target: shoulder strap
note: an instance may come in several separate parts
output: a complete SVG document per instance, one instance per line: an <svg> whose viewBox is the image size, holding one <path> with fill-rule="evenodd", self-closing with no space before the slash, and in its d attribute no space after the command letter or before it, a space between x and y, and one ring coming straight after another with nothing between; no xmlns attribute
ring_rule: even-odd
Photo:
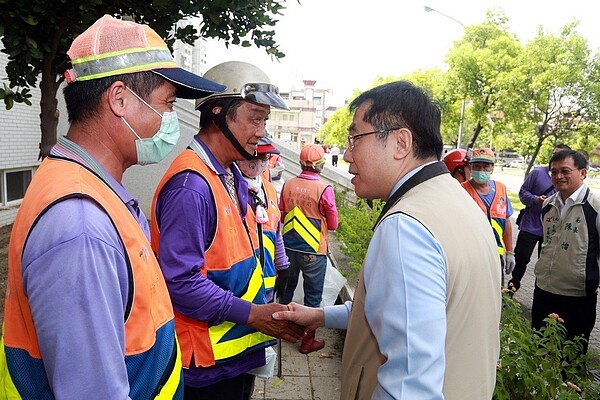
<svg viewBox="0 0 600 400"><path fill-rule="evenodd" d="M440 161L427 165L412 176L397 189L388 200L384 206L372 229L374 230L375 228L386 213L410 190L416 186L434 177L447 173L449 174L449 171L444 163Z"/></svg>

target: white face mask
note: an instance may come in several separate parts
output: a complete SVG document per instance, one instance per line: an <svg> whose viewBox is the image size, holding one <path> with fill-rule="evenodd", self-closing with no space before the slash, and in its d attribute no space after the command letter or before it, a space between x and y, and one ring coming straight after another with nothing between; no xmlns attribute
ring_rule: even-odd
<svg viewBox="0 0 600 400"><path fill-rule="evenodd" d="M269 164L269 160L252 159L254 160L242 160L237 162L238 166L244 175L250 178L254 178L256 177L266 170Z"/></svg>
<svg viewBox="0 0 600 400"><path fill-rule="evenodd" d="M164 159L170 153L177 143L180 136L180 128L176 112L174 111L161 114L128 87L126 88L139 99L143 103L161 117L161 125L158 131L150 138L146 138L142 139L137 133L123 117L120 117L123 121L133 133L137 137L136 142L137 163L141 165L145 165L157 163Z"/></svg>

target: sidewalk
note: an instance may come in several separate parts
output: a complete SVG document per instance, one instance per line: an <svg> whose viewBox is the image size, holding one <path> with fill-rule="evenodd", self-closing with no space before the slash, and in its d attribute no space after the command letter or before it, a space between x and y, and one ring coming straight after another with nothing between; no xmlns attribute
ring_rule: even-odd
<svg viewBox="0 0 600 400"><path fill-rule="evenodd" d="M299 344L282 343L282 378L277 378L277 364L275 368L275 376L266 380L256 378L255 388L252 400L265 400L269 399L286 400L330 400L339 399L341 382L340 374L341 368L341 359L344 331L324 328L319 328L317 332L317 338L326 340L326 345L322 350L305 355L298 352Z"/></svg>

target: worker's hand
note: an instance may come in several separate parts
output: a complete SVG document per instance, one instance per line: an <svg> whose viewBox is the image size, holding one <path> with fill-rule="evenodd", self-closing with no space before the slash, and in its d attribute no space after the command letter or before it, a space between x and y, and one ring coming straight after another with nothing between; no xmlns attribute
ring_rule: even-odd
<svg viewBox="0 0 600 400"><path fill-rule="evenodd" d="M280 311L273 314L273 318L277 320L285 320L292 321L309 329L316 329L319 327L324 326L324 312L322 308L314 308L308 307L295 303L291 303L287 305L289 311Z"/></svg>
<svg viewBox="0 0 600 400"><path fill-rule="evenodd" d="M542 196L538 196L536 200L536 203L541 207L546 198L546 195L540 195Z"/></svg>
<svg viewBox="0 0 600 400"><path fill-rule="evenodd" d="M504 264L506 274L511 274L514 269L515 265L515 257L513 252L508 252L507 250L505 260L505 266Z"/></svg>
<svg viewBox="0 0 600 400"><path fill-rule="evenodd" d="M304 336L304 327L290 321L276 320L272 317L273 313L280 311L286 311L288 306L274 303L260 305L252 304L250 314L248 320L247 325L262 333L294 343L296 342Z"/></svg>

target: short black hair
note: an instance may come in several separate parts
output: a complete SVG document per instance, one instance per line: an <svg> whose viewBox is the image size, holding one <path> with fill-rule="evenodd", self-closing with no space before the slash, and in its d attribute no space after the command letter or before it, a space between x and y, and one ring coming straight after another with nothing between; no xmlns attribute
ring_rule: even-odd
<svg viewBox="0 0 600 400"><path fill-rule="evenodd" d="M228 116L233 119L236 117L238 108L242 105L242 99L239 97L225 97L223 98L215 98L214 100L210 100L205 103L199 108L200 114L200 122L199 124L200 128L207 126L217 119L222 118L221 114L217 115L213 114L212 109L215 107L222 107L222 112L225 112L224 117Z"/></svg>
<svg viewBox="0 0 600 400"><path fill-rule="evenodd" d="M559 143L561 144L556 144L553 149L566 150L571 150L570 146L566 145L567 144Z"/></svg>
<svg viewBox="0 0 600 400"><path fill-rule="evenodd" d="M70 123L81 121L95 117L99 111L99 106L101 98L111 85L117 81L121 81L130 88L144 100L149 100L150 94L157 88L167 82L164 78L150 71L117 75L108 77L83 81L76 81L66 86L63 91L68 113L68 119Z"/></svg>
<svg viewBox="0 0 600 400"><path fill-rule="evenodd" d="M384 130L395 128L407 128L412 132L414 144L414 156L419 159L426 159L433 156L440 160L443 149L443 140L440 132L441 116L441 108L424 90L408 81L403 80L381 85L362 93L350 103L349 108L351 112L355 112L363 103L368 103L369 107L364 114L364 121L370 124L377 129ZM378 134L379 139L384 139L389 132Z"/></svg>
<svg viewBox="0 0 600 400"><path fill-rule="evenodd" d="M549 162L549 168L552 164L552 163L561 161L567 158L572 158L577 169L587 169L588 163L587 158L581 153L570 149L568 150L562 150L558 152L553 154Z"/></svg>

